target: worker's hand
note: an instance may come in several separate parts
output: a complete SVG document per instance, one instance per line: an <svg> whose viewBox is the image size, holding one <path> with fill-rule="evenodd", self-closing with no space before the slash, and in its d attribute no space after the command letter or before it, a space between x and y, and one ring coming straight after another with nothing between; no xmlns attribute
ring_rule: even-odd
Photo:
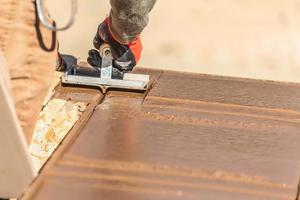
<svg viewBox="0 0 300 200"><path fill-rule="evenodd" d="M88 63L94 67L99 68L101 68L102 62L102 58L100 56L99 51L95 50L96 49L91 49L90 51L89 49L88 56L88 60L87 58Z"/></svg>
<svg viewBox="0 0 300 200"><path fill-rule="evenodd" d="M133 41L128 44L122 44L114 38L110 28L110 21L108 17L106 20L99 25L98 30L94 39L94 46L98 51L102 44L106 43L110 45L114 61L112 66L116 68L122 72L131 72L134 67L137 63L141 56L142 46L140 37L138 37ZM89 53L88 61L92 66L97 67L101 66L101 60L99 53L92 49Z"/></svg>

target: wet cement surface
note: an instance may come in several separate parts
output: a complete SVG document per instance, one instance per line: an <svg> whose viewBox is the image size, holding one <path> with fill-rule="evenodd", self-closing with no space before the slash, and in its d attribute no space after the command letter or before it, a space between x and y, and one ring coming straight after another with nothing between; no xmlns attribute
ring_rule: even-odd
<svg viewBox="0 0 300 200"><path fill-rule="evenodd" d="M280 83L170 72L147 70L141 72L151 74L153 79L153 88L146 94L111 91L104 98L84 127L78 133L75 139L65 145L64 149L56 153L37 180L25 195L25 199L154 199L288 199L295 200L300 172L299 140L300 114L300 86L295 84Z"/></svg>

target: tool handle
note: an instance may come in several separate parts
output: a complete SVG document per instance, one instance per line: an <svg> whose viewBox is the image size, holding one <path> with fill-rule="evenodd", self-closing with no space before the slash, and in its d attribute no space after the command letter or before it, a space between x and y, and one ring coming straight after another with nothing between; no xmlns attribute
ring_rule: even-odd
<svg viewBox="0 0 300 200"><path fill-rule="evenodd" d="M99 49L99 53L102 58L106 57L110 59L114 59L113 58L110 45L106 43L105 43L101 45Z"/></svg>
<svg viewBox="0 0 300 200"><path fill-rule="evenodd" d="M113 69L112 64L113 62L113 58L110 45L105 43L101 45L99 49L99 53L102 58L101 73L101 78L106 79L111 79L112 77Z"/></svg>

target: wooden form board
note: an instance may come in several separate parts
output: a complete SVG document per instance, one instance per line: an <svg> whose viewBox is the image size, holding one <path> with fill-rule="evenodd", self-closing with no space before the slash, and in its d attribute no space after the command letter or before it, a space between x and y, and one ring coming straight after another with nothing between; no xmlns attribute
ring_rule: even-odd
<svg viewBox="0 0 300 200"><path fill-rule="evenodd" d="M28 152L27 145L17 118L13 102L8 89L8 85L3 74L0 74L0 198L4 198L19 197L29 185L34 178L36 174L32 164L31 159ZM2 62L0 65L4 66Z"/></svg>

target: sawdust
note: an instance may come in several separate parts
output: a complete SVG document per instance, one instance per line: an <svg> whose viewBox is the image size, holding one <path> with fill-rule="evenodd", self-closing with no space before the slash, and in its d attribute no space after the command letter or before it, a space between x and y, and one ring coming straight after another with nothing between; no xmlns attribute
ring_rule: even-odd
<svg viewBox="0 0 300 200"><path fill-rule="evenodd" d="M51 99L40 114L39 119L36 125L31 144L29 150L33 160L35 168L38 170L41 168L50 157L57 147L65 137L83 113L87 106L85 103L77 103L60 99Z"/></svg>

